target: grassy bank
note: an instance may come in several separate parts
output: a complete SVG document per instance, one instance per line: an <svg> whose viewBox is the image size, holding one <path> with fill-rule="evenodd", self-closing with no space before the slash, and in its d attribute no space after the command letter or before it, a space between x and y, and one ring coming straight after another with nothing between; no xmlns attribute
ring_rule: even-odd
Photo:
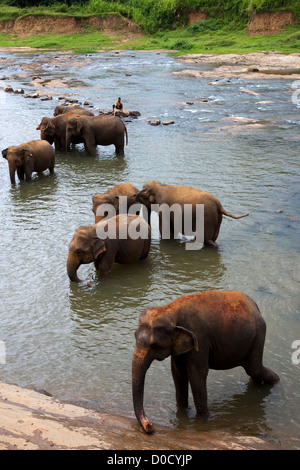
<svg viewBox="0 0 300 470"><path fill-rule="evenodd" d="M163 49L176 50L180 53L243 53L267 50L274 50L286 53L292 53L300 50L300 33L299 26L290 26L276 34L249 36L247 32L248 21L255 12L288 10L293 11L294 17L300 19L300 6L298 0L182 0L122 0L111 2L100 0L81 1L68 6L62 2L55 3L51 0L45 0L45 5L21 8L6 3L18 3L18 1L0 3L0 20L14 19L28 15L73 16L82 17L96 15L106 15L110 13L119 13L140 25L145 36L130 35L130 38L115 32L106 35L90 27L77 34L58 34L34 35L23 37L11 34L0 34L0 47L17 47L24 46L57 50L71 50L83 53L114 49ZM188 13L197 9L204 9L207 13L207 19L188 25Z"/></svg>

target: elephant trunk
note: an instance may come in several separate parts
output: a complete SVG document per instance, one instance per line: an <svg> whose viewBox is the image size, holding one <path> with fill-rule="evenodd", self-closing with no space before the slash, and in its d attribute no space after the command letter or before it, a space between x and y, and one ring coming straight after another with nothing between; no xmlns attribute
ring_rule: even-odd
<svg viewBox="0 0 300 470"><path fill-rule="evenodd" d="M67 262L67 272L69 277L71 281L76 282L81 282L77 275L77 271L79 267L81 264L79 260L73 255L69 253L68 259Z"/></svg>
<svg viewBox="0 0 300 470"><path fill-rule="evenodd" d="M147 418L145 414L143 405L144 391L144 386L146 373L151 364L153 359L147 354L143 354L136 346L135 350L132 363L132 386L133 402L135 414L139 422L147 434L151 434L154 430L151 421Z"/></svg>

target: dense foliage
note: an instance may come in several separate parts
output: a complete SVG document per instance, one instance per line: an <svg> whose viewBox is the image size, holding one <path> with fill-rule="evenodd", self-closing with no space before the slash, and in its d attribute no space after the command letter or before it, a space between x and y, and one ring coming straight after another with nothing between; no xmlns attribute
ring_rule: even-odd
<svg viewBox="0 0 300 470"><path fill-rule="evenodd" d="M288 8L294 11L298 18L300 11L299 0L107 0L34 0L0 0L0 3L14 7L26 9L33 7L40 9L44 7L50 7L57 12L73 14L103 14L115 12L123 15L139 23L144 31L151 34L160 31L166 30L185 25L187 20L186 15L187 11L203 9L209 13L209 17L213 19L217 17L220 21L231 22L233 21L240 24L247 22L251 13L276 9L283 9Z"/></svg>

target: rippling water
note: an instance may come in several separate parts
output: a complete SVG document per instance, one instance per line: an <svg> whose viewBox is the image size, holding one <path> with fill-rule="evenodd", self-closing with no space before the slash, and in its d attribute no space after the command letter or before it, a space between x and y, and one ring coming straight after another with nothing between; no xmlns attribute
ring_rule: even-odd
<svg viewBox="0 0 300 470"><path fill-rule="evenodd" d="M242 369L210 372L208 382L210 416L207 423L196 419L192 398L188 412L177 412L169 361L153 363L147 375L144 408L154 423L184 429L222 429L267 437L288 448L300 448L299 386L300 366L292 363L292 342L300 339L299 246L300 207L299 110L291 101L291 81L287 79L249 81L241 79L224 80L217 86L210 86L207 79L195 79L171 74L184 66L165 54L128 52L86 56L47 54L1 54L0 75L10 76L9 81L0 81L1 127L0 143L1 149L40 137L36 127L43 116L52 116L59 94L72 93L81 101L90 100L97 108L109 108L118 96L122 97L126 109L140 110L142 117L127 123L129 139L124 158L116 157L113 147L98 147L97 158L86 156L80 145L72 155L57 154L55 176L35 176L31 184L23 183L11 188L6 160L0 160L1 267L0 290L1 306L0 340L6 344L6 364L0 364L1 381L48 391L56 397L133 418L131 391L131 362L139 314L145 307L167 303L182 295L209 289L234 289L247 292L258 304L267 323L265 363L279 373L282 382L271 389L253 387ZM225 208L236 215L251 213L246 219L234 220L224 218L218 240L219 250L186 251L183 242L158 240L156 220L150 254L145 261L128 266L115 265L109 277L100 280L92 265L80 267L79 276L94 281L91 287L70 283L66 273L68 245L77 226L93 223L92 196L122 182L129 182L141 188L144 182L155 179L171 184L184 184L207 190L219 198ZM68 77L73 80L70 89L48 89L55 94L52 101L42 101L4 93L3 89L6 84L32 92L31 78L37 75L48 79ZM260 128L242 127L227 128L235 123L222 119L231 115L255 118L271 124ZM152 127L146 120L175 120L175 125ZM262 94L260 98L241 94L241 88L250 88ZM269 100L274 103L262 104L256 102Z"/></svg>

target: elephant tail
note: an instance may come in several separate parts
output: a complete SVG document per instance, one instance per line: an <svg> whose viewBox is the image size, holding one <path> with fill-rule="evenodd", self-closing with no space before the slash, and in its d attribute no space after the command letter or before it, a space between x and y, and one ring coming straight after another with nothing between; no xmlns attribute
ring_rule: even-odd
<svg viewBox="0 0 300 470"><path fill-rule="evenodd" d="M124 125L126 137L126 145L128 145L128 137L127 128L125 124L123 122Z"/></svg>
<svg viewBox="0 0 300 470"><path fill-rule="evenodd" d="M234 219L238 219L243 218L249 216L249 214L245 214L240 216L235 216L228 212L221 206L220 208L221 210L220 209L221 214L222 214L226 216L230 217Z"/></svg>

